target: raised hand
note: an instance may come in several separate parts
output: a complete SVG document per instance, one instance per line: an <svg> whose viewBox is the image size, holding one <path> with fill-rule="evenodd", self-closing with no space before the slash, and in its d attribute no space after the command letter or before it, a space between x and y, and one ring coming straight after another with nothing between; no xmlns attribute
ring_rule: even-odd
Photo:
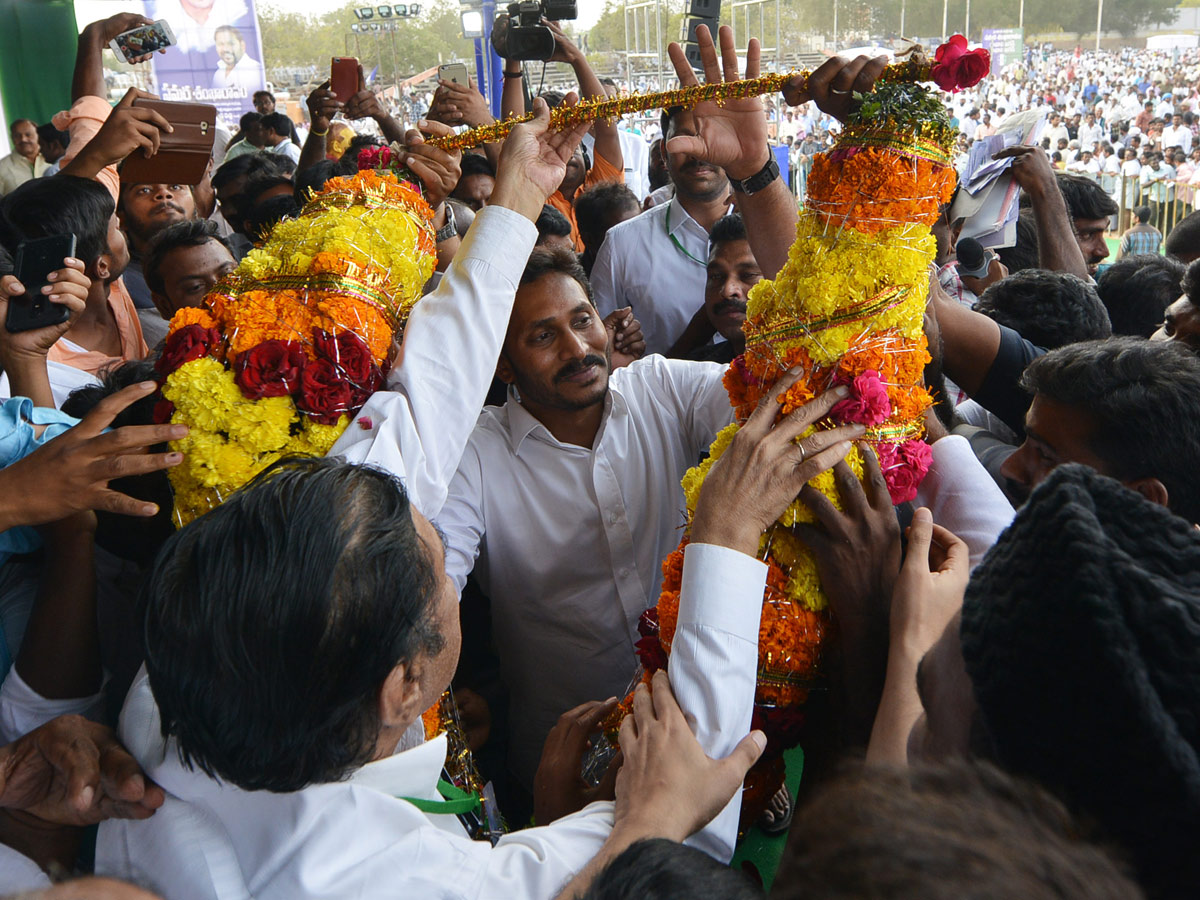
<svg viewBox="0 0 1200 900"><path fill-rule="evenodd" d="M609 341L612 354L612 369L621 368L642 357L645 352L645 341L640 322L633 315L631 306L613 311L602 321L609 336Z"/></svg>
<svg viewBox="0 0 1200 900"><path fill-rule="evenodd" d="M761 99L753 97L727 100L722 106L710 101L699 104L693 110L697 132L695 136L675 136L666 143L670 152L685 153L724 168L729 177L742 180L758 172L768 161L767 123ZM706 84L739 81L736 50L732 30L726 26L719 28L720 58L707 27L701 26L696 33ZM667 49L682 87L694 86L699 83L680 45L672 42ZM760 73L760 46L757 39L751 39L746 52L745 79L759 78Z"/></svg>
<svg viewBox="0 0 1200 900"><path fill-rule="evenodd" d="M837 402L850 394L844 385L823 394L775 423L779 409L778 396L800 377L799 372L780 379L740 429L727 450L713 466L703 484L691 526L691 541L725 546L753 556L757 554L759 538L797 496L806 482L845 457L853 441L866 431L861 424L846 425L816 432L797 442L797 438L828 413ZM739 509L738 516L729 516L728 510Z"/></svg>
<svg viewBox="0 0 1200 900"><path fill-rule="evenodd" d="M461 177L461 151L449 152L425 143L424 135L440 137L452 134L453 129L442 123L423 120L417 123L421 131L409 130L404 137L407 154L405 164L422 182L428 202L436 208L448 197Z"/></svg>
<svg viewBox="0 0 1200 900"><path fill-rule="evenodd" d="M84 263L78 259L65 258L62 268L50 273L47 278L51 283L40 290L49 301L67 307L70 314L68 319L62 323L28 331L12 333L0 327L0 362L7 371L19 367L21 360L35 360L42 365L49 350L71 327L84 309L91 282L85 273ZM0 323L6 319L9 303L19 302L27 290L14 275L0 277Z"/></svg>
<svg viewBox="0 0 1200 900"><path fill-rule="evenodd" d="M88 826L110 818L145 819L152 815L165 799L162 789L147 780L135 760L117 741L110 729L77 716L62 716L51 721L0 750L0 808L21 811L44 821L62 825Z"/></svg>
<svg viewBox="0 0 1200 900"><path fill-rule="evenodd" d="M130 13L119 13L103 20L89 24L84 31L91 31L90 37L94 37L103 47L107 47L111 41L121 34L139 27L154 25L153 20L141 15ZM154 54L145 54L128 60L131 65L151 60ZM163 49L160 53L166 53Z"/></svg>
<svg viewBox="0 0 1200 900"><path fill-rule="evenodd" d="M562 130L550 130L550 110L544 99L537 97L533 105L534 119L514 127L501 147L495 186L488 204L508 207L535 221L548 197L557 190L565 174L567 165L591 123L583 122ZM571 92L563 102L574 105L579 98Z"/></svg>
<svg viewBox="0 0 1200 900"><path fill-rule="evenodd" d="M799 74L783 87L783 95L788 105L797 106L812 99L822 111L844 122L857 104L853 94L869 92L887 65L887 56L872 58L861 56L851 60L836 56L829 59L814 71L806 80Z"/></svg>
<svg viewBox="0 0 1200 900"><path fill-rule="evenodd" d="M145 453L148 447L187 436L187 426L175 425L126 426L104 433L119 413L133 403L148 396L157 386L152 382L142 382L105 398L77 425L0 471L0 523L6 528L16 525L37 525L59 520L83 510L102 510L117 514L146 517L156 515L158 507L110 489L107 484L114 479L149 473L180 464L182 453Z"/></svg>
<svg viewBox="0 0 1200 900"><path fill-rule="evenodd" d="M107 166L119 163L132 153L140 149L147 158L158 152L162 132L173 133L173 127L159 112L143 107L133 108L133 101L138 98L159 99L154 95L134 88L130 88L92 139L61 172L91 178Z"/></svg>
<svg viewBox="0 0 1200 900"><path fill-rule="evenodd" d="M306 100L310 115L313 131L328 131L333 118L343 109L343 105L330 89L331 81L327 79L315 88L308 96Z"/></svg>
<svg viewBox="0 0 1200 900"><path fill-rule="evenodd" d="M440 81L429 115L430 119L454 126L464 124L472 128L490 124L495 121L487 105L474 80L469 80L468 84L464 85L448 81Z"/></svg>
<svg viewBox="0 0 1200 900"><path fill-rule="evenodd" d="M891 644L918 659L938 640L948 624L961 608L965 590L970 574L969 549L963 541L943 527L934 524L929 510L920 508L915 511L908 533L907 552L893 591L890 621Z"/></svg>

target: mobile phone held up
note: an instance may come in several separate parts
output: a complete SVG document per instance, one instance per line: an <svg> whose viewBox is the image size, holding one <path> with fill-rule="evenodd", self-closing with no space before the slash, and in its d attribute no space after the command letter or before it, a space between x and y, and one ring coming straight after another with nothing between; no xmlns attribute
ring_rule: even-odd
<svg viewBox="0 0 1200 900"><path fill-rule="evenodd" d="M456 84L465 85L469 85L469 77L466 65L462 63L451 63L438 66L438 80L450 82Z"/></svg>
<svg viewBox="0 0 1200 900"><path fill-rule="evenodd" d="M24 288L24 293L9 298L5 327L12 333L33 330L60 324L69 318L69 309L64 305L51 302L41 289L50 283L47 275L64 267L64 260L76 254L76 236L72 234L58 234L45 237L22 241L18 246L15 256L13 273Z"/></svg>
<svg viewBox="0 0 1200 900"><path fill-rule="evenodd" d="M339 102L346 103L359 91L359 63L356 57L333 57L331 65L330 89Z"/></svg>
<svg viewBox="0 0 1200 900"><path fill-rule="evenodd" d="M176 39L168 22L161 19L148 26L143 26L121 33L109 43L112 50L128 62L177 44Z"/></svg>

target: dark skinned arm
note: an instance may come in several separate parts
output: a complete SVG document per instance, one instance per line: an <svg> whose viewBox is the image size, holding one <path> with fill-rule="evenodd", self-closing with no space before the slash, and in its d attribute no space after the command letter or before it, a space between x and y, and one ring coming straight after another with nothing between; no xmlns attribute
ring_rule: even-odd
<svg viewBox="0 0 1200 900"><path fill-rule="evenodd" d="M1085 280L1089 278L1086 262L1075 237L1075 229L1046 152L1040 147L1018 146L1005 149L994 155L997 159L1012 158L1011 172L1015 181L1030 197L1037 232L1039 267L1046 270L1073 274Z"/></svg>

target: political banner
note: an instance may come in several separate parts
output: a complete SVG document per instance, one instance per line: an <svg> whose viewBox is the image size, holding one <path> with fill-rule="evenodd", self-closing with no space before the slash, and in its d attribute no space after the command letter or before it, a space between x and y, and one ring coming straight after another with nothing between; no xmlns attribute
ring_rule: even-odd
<svg viewBox="0 0 1200 900"><path fill-rule="evenodd" d="M259 29L253 0L144 0L145 14L153 20L165 19L174 33L177 43L161 54L155 54L152 62L157 92L165 100L212 104L217 108L220 122L233 132L242 113L253 110L253 93L266 88Z"/></svg>
<svg viewBox="0 0 1200 900"><path fill-rule="evenodd" d="M1023 28L1008 28L1006 29L983 29L981 44L991 53L991 65L990 74L995 75L1001 72L1005 66L1022 61L1024 49L1023 42Z"/></svg>

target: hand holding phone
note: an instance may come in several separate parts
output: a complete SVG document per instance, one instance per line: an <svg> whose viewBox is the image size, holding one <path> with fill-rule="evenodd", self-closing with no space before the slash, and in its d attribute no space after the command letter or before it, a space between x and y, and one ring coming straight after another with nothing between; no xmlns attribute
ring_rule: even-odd
<svg viewBox="0 0 1200 900"><path fill-rule="evenodd" d="M110 46L115 53L129 63L140 62L153 54L175 44L176 40L170 25L166 20L160 19L152 24L138 27L122 33L111 40Z"/></svg>
<svg viewBox="0 0 1200 900"><path fill-rule="evenodd" d="M0 277L0 310L6 318L6 335L0 339L0 359L8 360L13 354L43 356L49 349L70 327L72 320L83 311L92 282L85 273L85 265L74 257L74 235L57 235L23 242L17 252L18 274ZM65 257L63 252L69 245L71 249Z"/></svg>
<svg viewBox="0 0 1200 900"><path fill-rule="evenodd" d="M444 81L456 84L467 85L469 82L469 75L466 65L462 63L451 63L438 66L438 78L439 82Z"/></svg>

